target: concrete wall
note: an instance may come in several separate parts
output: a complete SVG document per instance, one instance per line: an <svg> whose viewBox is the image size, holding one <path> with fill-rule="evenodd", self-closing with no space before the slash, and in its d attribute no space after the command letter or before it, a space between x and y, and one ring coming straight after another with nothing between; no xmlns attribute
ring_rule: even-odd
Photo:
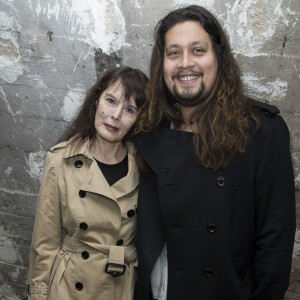
<svg viewBox="0 0 300 300"><path fill-rule="evenodd" d="M0 184L0 299L25 299L28 267L28 255L34 219L36 198L38 192L45 153L56 141L76 112L83 99L86 90L95 80L96 76L107 68L121 64L126 64L148 71L148 63L153 43L153 29L157 21L176 5L187 4L200 4L211 10L220 20L230 37L232 48L242 68L244 81L249 95L261 100L268 100L279 107L290 129L292 141L292 151L297 189L298 218L300 214L299 199L300 173L300 139L299 135L300 121L300 72L299 41L300 27L299 18L300 4L298 0L205 0L199 1L119 0L0 0ZM290 288L285 299L300 299L300 227L298 221Z"/></svg>

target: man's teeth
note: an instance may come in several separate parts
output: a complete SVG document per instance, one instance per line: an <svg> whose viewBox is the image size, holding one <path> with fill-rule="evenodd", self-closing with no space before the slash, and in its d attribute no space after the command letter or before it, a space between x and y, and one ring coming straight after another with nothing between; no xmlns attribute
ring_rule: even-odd
<svg viewBox="0 0 300 300"><path fill-rule="evenodd" d="M187 81L192 80L194 80L198 78L198 76L179 76L179 80Z"/></svg>

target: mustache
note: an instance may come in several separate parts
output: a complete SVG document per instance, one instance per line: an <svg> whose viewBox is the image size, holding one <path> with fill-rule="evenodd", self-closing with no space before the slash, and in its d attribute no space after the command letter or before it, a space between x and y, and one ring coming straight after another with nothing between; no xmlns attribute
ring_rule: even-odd
<svg viewBox="0 0 300 300"><path fill-rule="evenodd" d="M204 76L204 72L201 72L189 71L189 75L192 75L202 77ZM171 78L174 79L180 76L184 73L186 72L178 71L180 72L178 72L174 74L173 74Z"/></svg>

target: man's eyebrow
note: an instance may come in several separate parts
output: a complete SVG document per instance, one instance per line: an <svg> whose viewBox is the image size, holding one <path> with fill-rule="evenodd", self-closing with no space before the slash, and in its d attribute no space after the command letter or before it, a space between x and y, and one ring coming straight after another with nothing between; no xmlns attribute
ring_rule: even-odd
<svg viewBox="0 0 300 300"><path fill-rule="evenodd" d="M195 41L189 44L192 46L201 45L202 45L206 47L208 47L208 43L205 41ZM173 48L177 48L181 47L177 44L172 44L168 45L165 48L167 49Z"/></svg>
<svg viewBox="0 0 300 300"><path fill-rule="evenodd" d="M205 41L195 41L191 43L192 46L201 45L206 46L204 47L208 47L208 43Z"/></svg>

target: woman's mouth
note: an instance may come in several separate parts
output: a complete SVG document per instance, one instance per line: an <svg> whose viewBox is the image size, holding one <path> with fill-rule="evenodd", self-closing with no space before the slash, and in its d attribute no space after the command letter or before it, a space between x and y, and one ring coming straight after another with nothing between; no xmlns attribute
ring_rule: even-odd
<svg viewBox="0 0 300 300"><path fill-rule="evenodd" d="M115 132L119 130L119 128L109 124L104 123L105 127L110 131L111 131Z"/></svg>

